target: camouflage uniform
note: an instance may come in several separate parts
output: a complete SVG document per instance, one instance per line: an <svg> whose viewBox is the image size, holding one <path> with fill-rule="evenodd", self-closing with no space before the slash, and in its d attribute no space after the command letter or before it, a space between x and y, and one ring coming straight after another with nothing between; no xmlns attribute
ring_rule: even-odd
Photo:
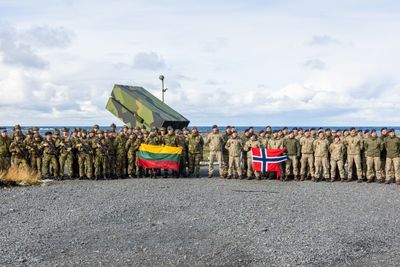
<svg viewBox="0 0 400 267"><path fill-rule="evenodd" d="M362 177L361 158L361 151L363 147L363 143L360 137L355 135L356 136L352 136L350 135L345 138L345 144L347 148L348 173L348 181L351 181L353 176L353 164L357 165L356 166L357 177L359 181L362 181Z"/></svg>
<svg viewBox="0 0 400 267"><path fill-rule="evenodd" d="M344 146L343 142L339 141L338 142L334 142L329 146L330 156L331 177L331 181L335 180L336 173L336 169L340 170L339 171L339 178L343 181L345 177L344 164L344 156L346 152L345 146Z"/></svg>
<svg viewBox="0 0 400 267"><path fill-rule="evenodd" d="M364 148L366 153L367 165L367 173L366 175L369 182L371 182L372 181L374 176L376 177L378 182L382 182L381 157L380 159L381 152L383 148L383 144L380 138L371 136L369 138L365 139L364 144Z"/></svg>
<svg viewBox="0 0 400 267"><path fill-rule="evenodd" d="M229 165L228 176L229 180L234 174L236 170L237 172L237 176L235 173L235 177L240 177L242 178L242 173L240 165L240 156L243 149L243 145L242 140L238 137L231 137L226 143L225 147L229 152Z"/></svg>
<svg viewBox="0 0 400 267"><path fill-rule="evenodd" d="M7 171L10 166L10 153L9 148L11 143L11 139L6 135L4 137L0 135L0 171Z"/></svg>
<svg viewBox="0 0 400 267"><path fill-rule="evenodd" d="M286 162L286 179L291 173L291 167L293 170L293 174L296 180L298 179L299 173L299 169L298 167L300 155L301 150L300 143L296 138L292 137L292 138L289 137L283 141L283 146L286 150L288 156L288 160Z"/></svg>
<svg viewBox="0 0 400 267"><path fill-rule="evenodd" d="M22 140L16 140L15 138L15 140L11 142L9 149L12 155L12 164L13 166L22 167L27 167L28 165L27 159L28 153L28 152L24 143Z"/></svg>
<svg viewBox="0 0 400 267"><path fill-rule="evenodd" d="M309 168L309 174L313 175L315 173L314 168L314 159L313 152L314 154L313 145L314 139L310 136L307 137L305 136L300 139L301 151L302 156L301 157L301 171L300 169L301 180L305 179L307 175L306 171L307 169L307 164Z"/></svg>
<svg viewBox="0 0 400 267"><path fill-rule="evenodd" d="M250 138L244 145L244 146L243 150L247 152L247 179L251 179L253 172L252 157L251 148L260 148L261 146L260 142L259 141L255 139L253 140ZM254 176L255 174L256 179L260 179L260 172L256 171L254 171Z"/></svg>
<svg viewBox="0 0 400 267"><path fill-rule="evenodd" d="M319 138L313 142L313 146L315 162L314 163L315 170L314 179L312 180L318 181L320 177L321 173L321 169L322 169L322 173L325 180L329 180L329 163L328 159L329 153L329 141L323 138Z"/></svg>
<svg viewBox="0 0 400 267"><path fill-rule="evenodd" d="M80 179L84 179L85 174L88 179L92 179L93 177L93 145L91 140L90 139L81 137L81 138L77 139L76 142L76 146L78 153L79 177Z"/></svg>
<svg viewBox="0 0 400 267"><path fill-rule="evenodd" d="M226 148L227 141L231 138L231 134L227 132L225 132L222 136L222 137L224 141L222 149L223 171L223 175L226 176L228 175L229 163L229 150L227 149ZM240 165L241 164L237 165L240 166ZM240 156L239 157L240 159Z"/></svg>
<svg viewBox="0 0 400 267"><path fill-rule="evenodd" d="M222 179L224 176L222 166L222 146L224 145L224 141L222 137L219 133L210 133L207 138L207 140L204 144L209 146L209 178L213 177L214 173L214 161L217 160L219 168L219 174Z"/></svg>
<svg viewBox="0 0 400 267"><path fill-rule="evenodd" d="M108 163L109 165L108 158L108 146L107 142L104 137L97 137L92 144L92 146L95 152L95 179L99 179L103 177L105 179L107 179L109 174L108 171ZM100 133L103 131L99 131Z"/></svg>
<svg viewBox="0 0 400 267"><path fill-rule="evenodd" d="M53 171L53 176L57 178L59 174L58 158L58 150L57 150L55 142L52 140L48 141L46 138L41 144L41 147L43 151L43 177L48 178L50 175L50 166L52 167Z"/></svg>
<svg viewBox="0 0 400 267"><path fill-rule="evenodd" d="M41 174L42 172L42 159L43 153L41 145L41 139L39 134L35 134L34 138L38 140L33 140L30 144L28 148L30 153L31 163L31 168L35 170L39 173Z"/></svg>
<svg viewBox="0 0 400 267"><path fill-rule="evenodd" d="M72 150L74 147L74 145L69 137L65 138L63 138L56 143L56 146L60 153L59 160L59 172L60 176L65 176L65 172L64 169L66 166L66 170L68 178L72 178L73 174L73 154Z"/></svg>
<svg viewBox="0 0 400 267"><path fill-rule="evenodd" d="M178 147L177 138L173 131L172 133L168 132L168 133L162 136L162 141L163 145L167 146ZM164 170L164 178L168 177L168 170ZM177 172L173 172L175 177L179 175L178 174Z"/></svg>
<svg viewBox="0 0 400 267"><path fill-rule="evenodd" d="M282 149L283 147L283 140L285 139L277 137L273 136L273 137L269 139L267 146L268 149ZM280 170L282 176L280 177L282 180L285 174L284 170L283 163L278 163L278 166ZM275 176L275 174L271 173L268 174L271 175ZM271 176L269 177L273 178Z"/></svg>
<svg viewBox="0 0 400 267"><path fill-rule="evenodd" d="M121 133L115 138L115 139L114 143L116 159L115 163L116 167L116 176L121 178L125 176L126 163L126 159L128 156L128 162L129 160L129 154L127 154L126 145L127 141L129 141L125 138L125 134ZM130 165L128 163L128 174ZM132 157L131 159L131 164L132 162ZM134 163L134 158L133 161Z"/></svg>
<svg viewBox="0 0 400 267"><path fill-rule="evenodd" d="M180 135L177 136L177 141L178 147L181 147L182 149L182 153L180 158L179 171L179 176L182 177L187 177L186 169L187 165L188 150L187 141L185 137L186 136ZM179 135L179 132L178 133Z"/></svg>
<svg viewBox="0 0 400 267"><path fill-rule="evenodd" d="M187 139L188 144L189 160L189 173L191 176L194 175L197 177L200 177L200 162L203 155L202 156L203 151L204 141L202 137L199 133L193 134L195 133L193 133L188 136L188 141Z"/></svg>
<svg viewBox="0 0 400 267"><path fill-rule="evenodd" d="M125 150L127 151L128 165L128 174L130 178L135 177L133 176L139 175L139 172L137 164L137 152L140 146L141 142L136 136L137 135L131 135L125 145Z"/></svg>
<svg viewBox="0 0 400 267"><path fill-rule="evenodd" d="M396 181L396 183L400 184L400 152L400 139L396 136L393 137L388 137L385 142L384 144L386 151L387 155L386 156L386 164L385 168L386 176L386 181L387 183L391 182L394 177Z"/></svg>
<svg viewBox="0 0 400 267"><path fill-rule="evenodd" d="M145 143L151 145L160 145L162 142L159 137L155 132L155 129L153 129L151 134L146 138ZM155 169L149 169L150 175L152 178L156 178L156 174L157 170Z"/></svg>

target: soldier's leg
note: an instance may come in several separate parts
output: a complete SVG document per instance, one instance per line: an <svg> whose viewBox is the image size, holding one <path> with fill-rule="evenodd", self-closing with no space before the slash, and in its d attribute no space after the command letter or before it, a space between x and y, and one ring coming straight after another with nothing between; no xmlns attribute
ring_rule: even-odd
<svg viewBox="0 0 400 267"><path fill-rule="evenodd" d="M392 164L392 160L390 158L386 158L385 170L386 182L389 183L392 181L393 176L392 167L393 167Z"/></svg>
<svg viewBox="0 0 400 267"><path fill-rule="evenodd" d="M337 160L337 165L339 172L339 176L342 182L343 180L344 182L345 176L344 162L343 160L339 160L338 162Z"/></svg>
<svg viewBox="0 0 400 267"><path fill-rule="evenodd" d="M336 172L337 166L337 164L335 160L331 159L330 164L331 177L331 181L334 181L335 179Z"/></svg>
<svg viewBox="0 0 400 267"><path fill-rule="evenodd" d="M394 174L395 180L397 184L400 184L400 158L397 157L393 159L394 169Z"/></svg>
<svg viewBox="0 0 400 267"><path fill-rule="evenodd" d="M200 176L200 168L201 154L195 154L195 174L198 179Z"/></svg>
<svg viewBox="0 0 400 267"><path fill-rule="evenodd" d="M66 159L66 155L60 155L59 160L59 172L60 176L64 176L65 174L65 170L64 170ZM53 169L54 171L54 166ZM56 176L58 175L53 175Z"/></svg>
<svg viewBox="0 0 400 267"><path fill-rule="evenodd" d="M228 175L229 165L229 154L227 153L223 153L223 175Z"/></svg>
<svg viewBox="0 0 400 267"><path fill-rule="evenodd" d="M310 170L310 175L313 175L315 172L314 160L314 156L311 154L309 154L308 157L308 163Z"/></svg>
<svg viewBox="0 0 400 267"><path fill-rule="evenodd" d="M248 157L247 160L247 178L250 179L252 177L253 173L252 158Z"/></svg>
<svg viewBox="0 0 400 267"><path fill-rule="evenodd" d="M375 166L374 165L374 158L372 157L367 157L366 160L367 170L367 174L366 172L367 179L368 181L372 181L374 176L374 167L377 167ZM376 168L375 169L376 171Z"/></svg>
<svg viewBox="0 0 400 267"><path fill-rule="evenodd" d="M59 170L58 161L56 156L51 156L51 165L53 170L53 174L55 177L59 177L60 175Z"/></svg>
<svg viewBox="0 0 400 267"><path fill-rule="evenodd" d="M357 177L358 181L362 181L363 179L362 167L361 156L359 155L355 155L354 159L357 173Z"/></svg>
<svg viewBox="0 0 400 267"><path fill-rule="evenodd" d="M299 173L299 169L298 164L299 166L299 161L297 157L298 156L292 156L291 163L292 161L293 170L293 174L296 179L298 179Z"/></svg>
<svg viewBox="0 0 400 267"><path fill-rule="evenodd" d="M366 162L367 160L364 152L361 156L361 161L362 161L361 165L362 171L362 177L365 178L366 178L367 174L366 176L367 170L367 162Z"/></svg>
<svg viewBox="0 0 400 267"><path fill-rule="evenodd" d="M92 179L93 177L93 156L91 155L86 155L85 158L85 167L86 175L88 179Z"/></svg>
<svg viewBox="0 0 400 267"><path fill-rule="evenodd" d="M287 161L286 162L285 171L286 177L290 176L291 172L292 162L292 156L289 156Z"/></svg>
<svg viewBox="0 0 400 267"><path fill-rule="evenodd" d="M189 165L189 175L193 175L194 173L194 165L195 161L194 163L195 159L194 161L195 157L195 155L191 153L190 152L188 157Z"/></svg>
<svg viewBox="0 0 400 267"><path fill-rule="evenodd" d="M350 181L352 180L353 174L353 169L354 159L353 155L348 155L347 159L348 165L348 175L347 180Z"/></svg>
<svg viewBox="0 0 400 267"><path fill-rule="evenodd" d="M66 162L67 172L67 176L68 174L69 178L72 178L74 173L72 172L74 172L73 165L74 164L73 159L73 155L71 154L70 153L67 157Z"/></svg>
<svg viewBox="0 0 400 267"><path fill-rule="evenodd" d="M325 156L322 160L323 173L325 180L329 180L329 167L328 158L326 157Z"/></svg>
<svg viewBox="0 0 400 267"><path fill-rule="evenodd" d="M85 158L83 154L79 154L78 157L79 173L79 178L83 178L84 176Z"/></svg>
<svg viewBox="0 0 400 267"><path fill-rule="evenodd" d="M232 178L233 174L234 176L233 170L235 162L234 157L229 157L229 163L228 174L228 178Z"/></svg>
<svg viewBox="0 0 400 267"><path fill-rule="evenodd" d="M321 170L320 170L322 166L322 161L321 157L315 157L314 165L315 171L313 180L318 180L320 177Z"/></svg>
<svg viewBox="0 0 400 267"><path fill-rule="evenodd" d="M224 177L223 165L222 162L223 162L222 159L222 152L220 151L216 153L216 157L218 164L218 169L219 175L220 177Z"/></svg>
<svg viewBox="0 0 400 267"><path fill-rule="evenodd" d="M382 182L382 176L381 165L381 161L380 157L377 157L373 158L374 163L374 167L376 175L377 180L379 183Z"/></svg>
<svg viewBox="0 0 400 267"><path fill-rule="evenodd" d="M46 155L45 157L44 155L43 162L43 177L45 178L49 178L50 172L49 173L50 161L50 157Z"/></svg>
<svg viewBox="0 0 400 267"><path fill-rule="evenodd" d="M301 158L301 168L300 173L302 180L303 180L306 175L307 159L306 154L303 154Z"/></svg>
<svg viewBox="0 0 400 267"><path fill-rule="evenodd" d="M234 157L233 171L236 170L238 177L241 177L239 178L243 177L242 174L242 172L240 164L240 157L238 156L239 157Z"/></svg>
<svg viewBox="0 0 400 267"><path fill-rule="evenodd" d="M214 161L216 157L216 156L215 152L210 151L209 154L209 168L208 172L209 174L209 178L213 177L214 173Z"/></svg>
<svg viewBox="0 0 400 267"><path fill-rule="evenodd" d="M104 179L108 179L110 177L109 174L110 170L109 167L110 169L109 163L108 156L105 156L103 159L103 161Z"/></svg>

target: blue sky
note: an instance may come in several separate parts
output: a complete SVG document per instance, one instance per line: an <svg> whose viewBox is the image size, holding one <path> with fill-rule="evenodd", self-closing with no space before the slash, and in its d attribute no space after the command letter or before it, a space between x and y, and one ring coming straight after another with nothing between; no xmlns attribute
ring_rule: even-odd
<svg viewBox="0 0 400 267"><path fill-rule="evenodd" d="M239 125L399 125L400 97L400 80L398 72L400 68L400 40L398 32L400 28L400 4L396 1L208 1L93 1L22 1L0 0L0 116L4 125L19 123L26 125L83 125L121 123L104 109L114 83L143 86L160 97L159 73L165 74L167 87L166 102L192 121L192 125L230 124Z"/></svg>

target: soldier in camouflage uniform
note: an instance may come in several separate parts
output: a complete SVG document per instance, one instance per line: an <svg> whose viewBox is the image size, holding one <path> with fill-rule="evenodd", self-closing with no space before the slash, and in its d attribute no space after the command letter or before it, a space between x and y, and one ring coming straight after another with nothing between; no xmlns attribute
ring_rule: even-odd
<svg viewBox="0 0 400 267"><path fill-rule="evenodd" d="M338 169L340 181L343 182L345 177L344 164L344 156L346 152L346 151L345 147L343 143L340 139L340 136L336 135L332 144L330 144L329 148L330 156L331 178L331 182L335 181L336 174L336 170Z"/></svg>
<svg viewBox="0 0 400 267"><path fill-rule="evenodd" d="M168 127L167 129L168 133L163 135L162 138L162 144L166 146L178 147L177 136L175 135L173 127L169 126ZM166 178L168 177L168 170L164 170L164 174L163 177ZM174 171L173 174L174 177L178 177L178 173Z"/></svg>
<svg viewBox="0 0 400 267"><path fill-rule="evenodd" d="M197 177L200 177L200 162L202 158L203 154L204 141L202 137L199 133L197 128L193 126L192 133L188 136L187 140L188 144L189 160L189 174L192 178L193 176Z"/></svg>
<svg viewBox="0 0 400 267"><path fill-rule="evenodd" d="M229 162L228 179L235 178L239 178L243 179L243 175L242 174L240 164L240 156L243 149L243 145L242 141L238 136L236 131L234 131L231 136L226 143L225 147L229 152Z"/></svg>
<svg viewBox="0 0 400 267"><path fill-rule="evenodd" d="M288 138L284 139L283 142L283 148L285 148L288 156L288 160L286 162L286 167L285 165L286 173L285 180L288 180L288 178L291 174L291 168L292 170L293 176L296 181L299 180L299 167L298 169L300 155L301 151L300 143L294 136L294 132L292 131L288 133Z"/></svg>
<svg viewBox="0 0 400 267"><path fill-rule="evenodd" d="M14 140L12 141L10 145L9 150L12 156L12 164L13 166L22 167L27 167L28 165L27 159L28 155L28 152L24 143L22 139L21 138L21 134L17 132L14 136Z"/></svg>
<svg viewBox="0 0 400 267"><path fill-rule="evenodd" d="M314 155L313 144L314 140L311 136L309 130L305 130L304 135L300 140L301 150L301 172L300 170L301 179L299 180L303 181L306 179L307 175L307 166L309 169L309 173L310 175L314 175L315 171L314 170L314 158L313 153Z"/></svg>
<svg viewBox="0 0 400 267"><path fill-rule="evenodd" d="M257 139L257 137L255 134L251 134L253 135L250 135L250 139L244 144L244 146L243 150L247 152L247 167L248 165L247 172L247 178L248 180L252 179L253 175L253 171L257 180L260 180L260 172L256 171L253 170L252 161L252 156L251 149L254 148L261 148L261 144L260 143Z"/></svg>
<svg viewBox="0 0 400 267"><path fill-rule="evenodd" d="M94 140L92 144L92 148L94 149L95 153L95 180L102 179L100 178L107 179L108 179L108 163L109 165L108 158L108 146L107 142L104 137L104 133L101 129L97 131L97 136Z"/></svg>
<svg viewBox="0 0 400 267"><path fill-rule="evenodd" d="M222 148L224 144L224 141L222 137L219 133L219 130L216 124L212 127L212 131L209 135L208 133L207 139L205 143L206 146L209 146L209 173L208 178L212 178L214 174L214 161L217 160L219 168L219 172L220 178L224 178L224 176L222 166Z"/></svg>
<svg viewBox="0 0 400 267"><path fill-rule="evenodd" d="M182 177L186 178L187 176L186 168L187 166L188 148L187 144L187 140L184 135L183 132L178 129L175 130L175 134L177 137L177 141L178 147L181 147L182 149L182 155L181 153L179 168L178 177Z"/></svg>
<svg viewBox="0 0 400 267"><path fill-rule="evenodd" d="M123 131L118 134L119 135L115 138L114 145L116 152L116 162L115 160L116 168L116 176L120 178L124 178L125 176L126 164L127 154L126 145L127 141L128 141L124 132ZM129 139L133 139L133 143L136 138L136 136L135 135L131 135L130 137L129 135ZM128 165L128 172L129 174L129 169L130 165ZM129 154L128 156L128 162L129 160ZM132 157L131 160L132 162ZM133 161L134 163L134 158ZM131 171L133 170L132 168Z"/></svg>
<svg viewBox="0 0 400 267"><path fill-rule="evenodd" d="M31 161L31 168L37 171L40 175L42 172L42 159L43 153L41 145L42 139L39 133L35 133L33 137L34 138L32 142L30 143L28 147L30 155Z"/></svg>
<svg viewBox="0 0 400 267"><path fill-rule="evenodd" d="M384 145L387 154L386 155L386 164L385 169L386 175L386 179L385 183L388 184L392 182L394 177L396 182L396 183L400 185L400 138L395 135L395 131L394 129L390 129L389 133L389 137L385 140Z"/></svg>
<svg viewBox="0 0 400 267"><path fill-rule="evenodd" d="M160 145L162 142L157 134L157 128L153 127L148 137L146 138L145 143L151 145ZM150 177L152 178L156 178L157 169L149 169Z"/></svg>
<svg viewBox="0 0 400 267"><path fill-rule="evenodd" d="M315 172L314 176L312 180L316 182L318 182L320 178L322 171L323 178L327 181L329 181L329 159L328 161L329 153L329 141L324 137L324 133L321 129L318 134L318 139L316 139L313 143L314 157L315 159L314 164L315 168Z"/></svg>
<svg viewBox="0 0 400 267"><path fill-rule="evenodd" d="M75 141L76 145L75 146L77 150L78 161L79 167L79 179L84 179L86 175L87 179L93 179L93 149L92 140L88 138L87 137L87 131L82 129L81 133L81 137L79 138Z"/></svg>
<svg viewBox="0 0 400 267"><path fill-rule="evenodd" d="M74 144L69 136L69 131L67 128L63 128L62 133L62 137L56 142L56 146L59 151L60 154L59 159L59 173L62 179L71 179L73 176L73 152ZM65 173L65 167L66 169L66 176Z"/></svg>
<svg viewBox="0 0 400 267"><path fill-rule="evenodd" d="M231 126L226 126L225 133L221 135L224 141L222 149L223 170L223 172L224 177L227 177L228 173L229 165L229 152L225 145L226 145L227 141L231 138L232 131L231 130Z"/></svg>
<svg viewBox="0 0 400 267"><path fill-rule="evenodd" d="M366 153L367 167L367 179L368 183L372 182L374 177L376 177L378 183L382 183L381 160L380 158L381 152L383 148L383 144L380 138L377 137L377 133L375 129L371 131L371 136L365 139L364 142L364 148Z"/></svg>
<svg viewBox="0 0 400 267"><path fill-rule="evenodd" d="M45 137L41 144L41 147L43 151L43 177L46 178L50 178L50 166L52 167L53 171L53 175L55 179L59 179L59 175L58 156L58 150L57 150L55 142L52 137L52 133L50 132L46 132Z"/></svg>
<svg viewBox="0 0 400 267"><path fill-rule="evenodd" d="M125 145L125 150L127 151L128 165L128 172L129 178L132 178L137 177L141 174L139 172L139 168L137 165L137 153L141 144L143 136L141 132L137 132L137 136L134 132L130 135L128 140Z"/></svg>
<svg viewBox="0 0 400 267"><path fill-rule="evenodd" d="M348 172L348 177L347 181L349 182L352 180L353 174L353 166L355 163L357 175L358 180L356 181L360 183L363 181L362 175L361 160L361 151L363 148L363 143L361 139L356 133L356 132L355 128L351 128L350 133L345 139L345 143L347 150Z"/></svg>
<svg viewBox="0 0 400 267"><path fill-rule="evenodd" d="M244 150L242 152L242 169L243 169L242 173L245 174L247 173L248 167L248 158L247 156L248 152ZM244 144L246 144L250 139L250 133L248 129L247 128L244 132L243 136L241 137L243 145Z"/></svg>
<svg viewBox="0 0 400 267"><path fill-rule="evenodd" d="M283 142L284 138L279 137L280 131L282 135L282 131L273 130L272 138L270 138L267 145L267 149L280 149L284 148L283 146ZM286 179L284 169L282 161L281 163L278 163L278 167L279 167L281 175L280 180L282 180ZM274 176L275 178L275 173L268 173L267 175L271 180Z"/></svg>
<svg viewBox="0 0 400 267"><path fill-rule="evenodd" d="M5 129L1 132L0 139L0 172L9 170L10 164L10 153L9 148L12 141L7 134L7 130Z"/></svg>

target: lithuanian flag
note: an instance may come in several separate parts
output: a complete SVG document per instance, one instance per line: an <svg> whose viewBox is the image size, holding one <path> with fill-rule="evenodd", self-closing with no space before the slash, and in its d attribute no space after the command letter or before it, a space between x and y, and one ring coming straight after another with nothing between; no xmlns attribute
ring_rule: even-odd
<svg viewBox="0 0 400 267"><path fill-rule="evenodd" d="M182 148L178 147L164 146L159 146L153 145L143 144L139 147L138 156L138 164L140 167L147 168L165 169L177 171L179 170L179 166L180 156L182 152Z"/></svg>

